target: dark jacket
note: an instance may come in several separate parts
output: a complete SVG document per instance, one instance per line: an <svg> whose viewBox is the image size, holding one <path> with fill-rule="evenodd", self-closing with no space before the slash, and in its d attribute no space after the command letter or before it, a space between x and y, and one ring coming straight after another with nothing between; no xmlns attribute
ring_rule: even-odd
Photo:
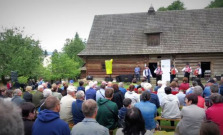
<svg viewBox="0 0 223 135"><path fill-rule="evenodd" d="M32 135L70 135L70 130L68 124L59 118L59 114L60 113L49 110L45 109L45 110L39 112L39 113L36 120L35 121L32 130Z"/></svg>
<svg viewBox="0 0 223 135"><path fill-rule="evenodd" d="M76 124L80 122L85 118L82 111L82 105L83 101L81 100L77 100L73 102L72 105L72 111L74 124Z"/></svg>
<svg viewBox="0 0 223 135"><path fill-rule="evenodd" d="M118 107L118 111L122 106L123 108L123 102L124 98L123 93L119 90L117 91L115 91L113 96L112 101L116 103Z"/></svg>
<svg viewBox="0 0 223 135"><path fill-rule="evenodd" d="M43 98L43 93L39 91L38 91L33 95L32 99L32 103L33 102L36 108L38 108L40 106L40 102Z"/></svg>
<svg viewBox="0 0 223 135"><path fill-rule="evenodd" d="M107 99L104 99L100 98L97 102L98 104L98 108L99 106L98 112L96 118L97 122L101 125L105 126L106 127L110 130L115 130L113 129L117 128L118 114L118 108L116 104L116 103L113 102ZM105 106L107 105L114 113L114 114Z"/></svg>
<svg viewBox="0 0 223 135"><path fill-rule="evenodd" d="M119 118L124 120L125 116L127 112L127 108L126 107L122 107L119 111L119 115L118 113Z"/></svg>
<svg viewBox="0 0 223 135"><path fill-rule="evenodd" d="M34 121L23 118L24 126L25 135L32 135L32 128Z"/></svg>
<svg viewBox="0 0 223 135"><path fill-rule="evenodd" d="M23 95L23 99L27 102L32 102L32 94L26 91Z"/></svg>

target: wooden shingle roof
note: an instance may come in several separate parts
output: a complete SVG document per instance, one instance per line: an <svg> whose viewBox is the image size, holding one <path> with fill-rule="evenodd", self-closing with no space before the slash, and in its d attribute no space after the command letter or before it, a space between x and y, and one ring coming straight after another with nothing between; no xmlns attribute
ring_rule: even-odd
<svg viewBox="0 0 223 135"><path fill-rule="evenodd" d="M143 13L115 14L107 15L96 15L94 20L86 47L83 51L79 53L80 56L91 55L128 55L151 54L194 53L221 52L223 52L223 8L214 8L212 9L190 10L162 11L155 12L155 15L149 15L147 12ZM147 37L146 33L156 33L160 31L160 45L154 46L147 46Z"/></svg>

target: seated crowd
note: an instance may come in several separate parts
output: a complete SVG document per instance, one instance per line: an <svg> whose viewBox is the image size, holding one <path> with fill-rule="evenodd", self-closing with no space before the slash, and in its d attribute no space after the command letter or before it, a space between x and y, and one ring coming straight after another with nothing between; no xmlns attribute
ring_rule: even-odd
<svg viewBox="0 0 223 135"><path fill-rule="evenodd" d="M219 112L223 112L223 77L218 85L215 79L210 79L204 87L198 77L192 83L192 87L188 82L188 78L183 78L182 84L178 84L178 79L176 78L169 84L164 81L158 81L156 86L153 89L152 85L144 81L138 82L134 79L127 89L124 88L124 83L115 83L102 81L99 86L97 81L90 81L85 84L81 80L78 87L74 86L74 81L66 82L57 82L51 85L46 82L38 82L36 87L32 86L27 86L24 92L19 89L11 89L4 86L0 87L0 127L0 135L52 135L50 134L61 135L110 135L114 134L119 135L153 135L159 128L159 121L155 121L155 117L160 116L167 119L180 119L179 123L176 125L175 132L176 135L209 135L207 134L223 135L223 118ZM170 121L171 126L175 125L174 121ZM159 108L161 108L161 112L157 113Z"/></svg>

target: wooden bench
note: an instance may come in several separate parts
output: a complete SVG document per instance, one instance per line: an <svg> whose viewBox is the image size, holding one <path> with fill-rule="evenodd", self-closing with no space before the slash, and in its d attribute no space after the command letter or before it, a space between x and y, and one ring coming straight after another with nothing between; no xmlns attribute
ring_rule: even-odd
<svg viewBox="0 0 223 135"><path fill-rule="evenodd" d="M161 125L161 121L173 121L178 122L182 119L178 118L174 119L162 118L161 116L157 116L156 118L155 116L155 120L159 120L160 122L160 126L161 128L170 129L174 129L177 127L175 126L169 126Z"/></svg>

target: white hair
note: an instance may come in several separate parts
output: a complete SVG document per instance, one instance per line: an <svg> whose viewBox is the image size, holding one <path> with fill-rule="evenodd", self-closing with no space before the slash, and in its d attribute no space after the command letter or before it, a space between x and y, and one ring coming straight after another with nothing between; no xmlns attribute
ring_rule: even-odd
<svg viewBox="0 0 223 135"><path fill-rule="evenodd" d="M16 89L13 91L14 95L20 95L18 94L23 92L20 90L20 89Z"/></svg>
<svg viewBox="0 0 223 135"><path fill-rule="evenodd" d="M144 87L145 90L149 90L153 87L152 86L150 83L144 83L143 87Z"/></svg>
<svg viewBox="0 0 223 135"><path fill-rule="evenodd" d="M71 86L68 86L67 90L68 92L72 92L77 91L77 88L75 86L69 85Z"/></svg>
<svg viewBox="0 0 223 135"><path fill-rule="evenodd" d="M89 87L91 88L96 84L92 81L89 82Z"/></svg>
<svg viewBox="0 0 223 135"><path fill-rule="evenodd" d="M76 94L76 99L80 99L84 97L85 97L85 95L83 91L81 90L79 90Z"/></svg>
<svg viewBox="0 0 223 135"><path fill-rule="evenodd" d="M44 88L43 85L39 85L38 87L38 91L39 90Z"/></svg>
<svg viewBox="0 0 223 135"><path fill-rule="evenodd" d="M123 85L123 82L120 82L119 85L119 87L123 87L124 83Z"/></svg>
<svg viewBox="0 0 223 135"><path fill-rule="evenodd" d="M49 89L44 89L43 94L44 97L47 97L52 95L52 91Z"/></svg>

